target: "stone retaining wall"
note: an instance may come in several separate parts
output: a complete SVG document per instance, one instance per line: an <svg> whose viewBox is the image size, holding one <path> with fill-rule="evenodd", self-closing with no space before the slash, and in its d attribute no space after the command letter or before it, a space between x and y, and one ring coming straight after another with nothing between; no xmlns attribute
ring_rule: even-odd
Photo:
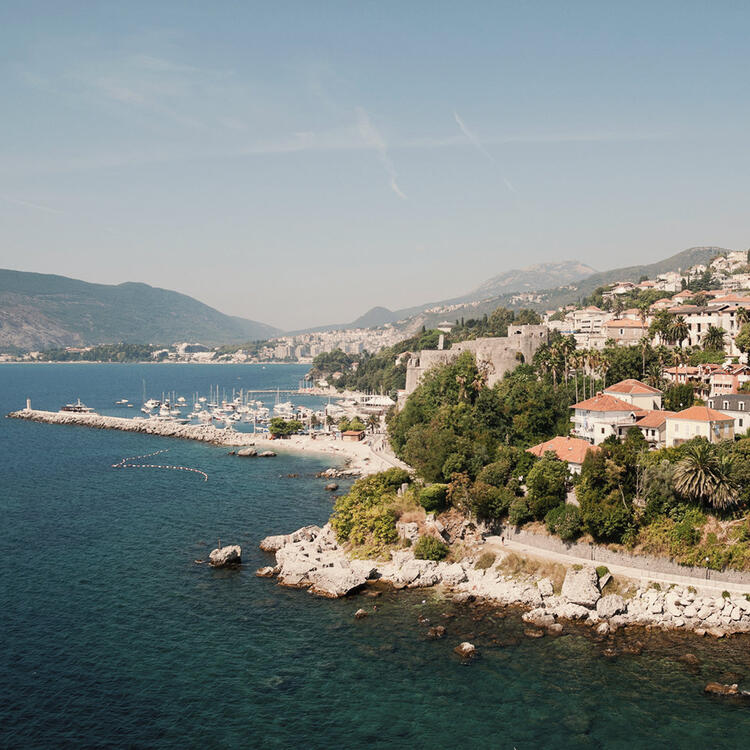
<svg viewBox="0 0 750 750"><path fill-rule="evenodd" d="M718 571L700 567L681 565L671 560L647 555L632 554L612 550L602 545L578 542L574 543L567 543L557 538L507 527L503 530L506 537L524 544L549 551L572 556L582 559L643 569L655 573L697 578L714 581L743 584L750 586L750 573L730 570Z"/></svg>

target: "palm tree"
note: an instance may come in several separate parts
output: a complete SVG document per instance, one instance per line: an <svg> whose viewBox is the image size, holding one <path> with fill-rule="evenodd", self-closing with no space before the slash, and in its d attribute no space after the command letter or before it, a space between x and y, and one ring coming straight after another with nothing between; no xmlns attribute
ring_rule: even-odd
<svg viewBox="0 0 750 750"><path fill-rule="evenodd" d="M689 327L684 317L685 316L677 316L670 326L669 336L671 340L681 346L682 346L682 341L689 338Z"/></svg>
<svg viewBox="0 0 750 750"><path fill-rule="evenodd" d="M702 341L704 350L720 351L724 349L726 332L723 327L719 327L710 325L705 334Z"/></svg>
<svg viewBox="0 0 750 750"><path fill-rule="evenodd" d="M746 323L750 322L750 314L747 309L743 307L739 307L736 312L736 317L737 325L738 329L742 327Z"/></svg>
<svg viewBox="0 0 750 750"><path fill-rule="evenodd" d="M678 493L691 500L707 503L715 508L724 509L737 502L737 487L731 476L731 457L727 455L719 456L714 446L704 440L691 443L685 447L683 457L677 465L673 476L674 486Z"/></svg>

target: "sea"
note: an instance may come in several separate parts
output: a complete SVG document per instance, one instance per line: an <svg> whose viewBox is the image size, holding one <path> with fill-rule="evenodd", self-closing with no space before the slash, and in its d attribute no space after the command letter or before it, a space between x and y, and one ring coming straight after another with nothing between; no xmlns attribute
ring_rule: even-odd
<svg viewBox="0 0 750 750"><path fill-rule="evenodd" d="M327 520L334 500L317 473L331 465L328 458L279 454L275 459L240 459L221 447L153 436L0 419L2 558L0 585L0 748L518 748L747 748L750 743L750 701L704 695L707 681L736 682L750 690L750 639L737 637L720 642L688 635L638 631L610 639L597 639L588 628L571 626L561 637L528 638L518 610L450 602L435 591L379 591L331 601L254 576L256 569L273 561L257 547L264 536ZM26 405L54 410L76 398L106 414L138 413L145 382L148 397L222 390L296 388L306 369L295 365L80 364L0 364L0 409L2 415ZM202 562L219 541L243 546L242 568L216 571ZM117 469L122 457L158 455L133 462L198 468L209 476L170 469ZM477 645L479 657L465 663L452 650L465 639ZM446 638L429 640L429 625L446 625ZM124 397L135 405L128 413L114 403ZM697 666L680 660L687 652L699 657ZM362 620L353 617L359 607L370 613Z"/></svg>

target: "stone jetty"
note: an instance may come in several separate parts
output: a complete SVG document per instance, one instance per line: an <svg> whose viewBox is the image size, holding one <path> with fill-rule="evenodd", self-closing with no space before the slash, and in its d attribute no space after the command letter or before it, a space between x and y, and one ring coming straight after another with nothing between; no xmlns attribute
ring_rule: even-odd
<svg viewBox="0 0 750 750"><path fill-rule="evenodd" d="M174 422L155 420L144 418L124 418L85 413L54 412L29 409L24 409L7 414L9 418L21 419L50 424L87 426L91 428L116 430L184 439L237 447L254 445L255 436L249 433L236 432L206 424L181 424Z"/></svg>
<svg viewBox="0 0 750 750"><path fill-rule="evenodd" d="M549 578L530 575L511 575L504 572L501 563L507 553L500 551L490 566L478 565L481 549L458 562L440 562L416 559L411 548L395 549L387 561L351 559L337 541L334 530L328 524L322 527L307 526L291 534L268 537L260 543L261 549L276 554L276 566L263 569L263 575L277 575L280 584L308 589L315 594L330 597L344 596L374 581L390 582L396 589L444 586L458 600L480 598L506 605L520 605L528 610L522 617L527 623L551 633L560 631L559 621L574 621L594 627L601 636L627 625L652 626L667 629L683 629L718 637L728 634L750 632L750 600L743 595L725 593L720 596L701 594L691 587L673 586L665 590L646 581L638 582L624 594L612 592L611 575L600 578L593 566L577 565L567 570L558 590Z"/></svg>

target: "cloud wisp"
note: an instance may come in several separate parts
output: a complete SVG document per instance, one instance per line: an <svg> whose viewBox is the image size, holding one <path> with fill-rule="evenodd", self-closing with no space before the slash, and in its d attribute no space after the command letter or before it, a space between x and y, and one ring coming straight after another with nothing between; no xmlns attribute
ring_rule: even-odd
<svg viewBox="0 0 750 750"><path fill-rule="evenodd" d="M474 132L468 128L463 120L458 113L454 111L454 118L459 128L466 138L487 158L494 164L499 166L493 155L488 151ZM517 193L515 188L505 176L501 174L501 178L508 189L513 193Z"/></svg>
<svg viewBox="0 0 750 750"><path fill-rule="evenodd" d="M5 195L0 195L0 199L12 204L25 208L29 208L50 214L57 215L67 215L66 212L33 202L20 199Z"/></svg>
<svg viewBox="0 0 750 750"><path fill-rule="evenodd" d="M371 148L375 150L389 178L389 185L393 192L402 200L407 200L407 197L400 188L397 181L398 176L393 163L389 155L387 144L380 133L372 122L367 113L362 107L356 107L357 122L357 126L360 136L367 147Z"/></svg>

